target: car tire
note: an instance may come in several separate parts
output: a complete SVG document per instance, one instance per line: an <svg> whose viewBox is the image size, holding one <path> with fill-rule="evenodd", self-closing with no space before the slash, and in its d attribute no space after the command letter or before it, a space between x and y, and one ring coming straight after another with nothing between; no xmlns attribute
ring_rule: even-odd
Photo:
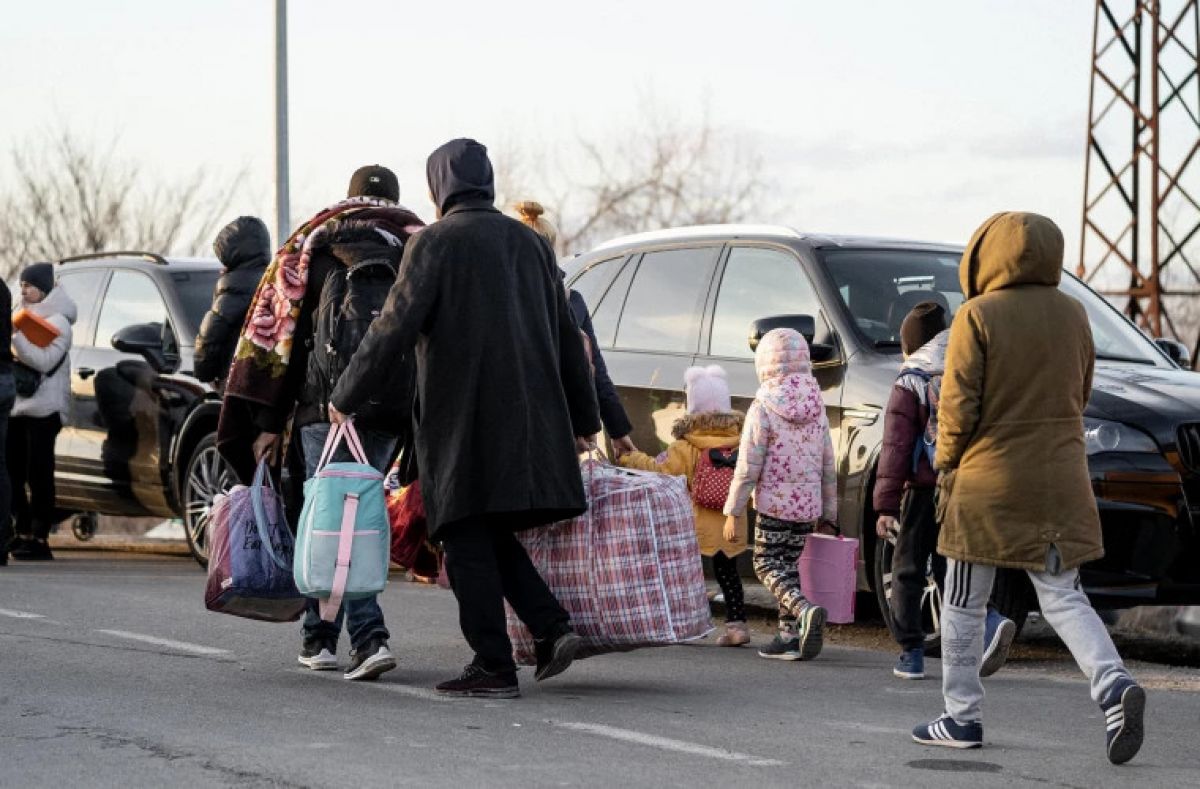
<svg viewBox="0 0 1200 789"><path fill-rule="evenodd" d="M188 461L181 487L182 491L181 499L185 532L189 549L196 560L202 567L206 567L208 559L208 536L212 504L217 494L228 492L237 482L237 477L232 467L217 451L215 434L209 434L202 438L193 449Z"/></svg>
<svg viewBox="0 0 1200 789"><path fill-rule="evenodd" d="M1002 568L997 570L991 601L1001 614L1014 621L1018 634L1023 627L1033 601L1032 586L1023 571ZM874 586L882 617L891 635L895 638L896 630L890 603L892 579L891 568L896 538L876 540L873 565ZM942 587L938 584L930 566L926 576L927 582L922 598L922 618L925 631L925 654L931 656L940 656L940 626L942 610Z"/></svg>

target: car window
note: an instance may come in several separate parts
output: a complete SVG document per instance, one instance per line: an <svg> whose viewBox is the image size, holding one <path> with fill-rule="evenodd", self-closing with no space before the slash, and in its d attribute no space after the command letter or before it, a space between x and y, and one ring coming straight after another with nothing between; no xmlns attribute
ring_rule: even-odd
<svg viewBox="0 0 1200 789"><path fill-rule="evenodd" d="M193 335L197 334L202 320L210 308L213 301L216 285L221 272L217 269L180 272L171 272L171 278L184 313L181 319L186 321L188 331Z"/></svg>
<svg viewBox="0 0 1200 789"><path fill-rule="evenodd" d="M618 257L602 261L591 266L570 284L570 288L581 295L590 310L603 295L607 286L620 267L615 264L625 258Z"/></svg>
<svg viewBox="0 0 1200 789"><path fill-rule="evenodd" d="M115 270L112 276L100 312L96 335L98 345L108 347L114 334L121 329L132 325L150 323L166 324L168 315L167 309L159 290L150 277L137 271Z"/></svg>
<svg viewBox="0 0 1200 789"><path fill-rule="evenodd" d="M796 256L782 250L758 247L732 247L723 273L714 315L710 347L710 355L739 358L753 358L748 342L750 326L757 319L776 315L799 314L812 316L819 325L823 322L821 301Z"/></svg>
<svg viewBox="0 0 1200 789"><path fill-rule="evenodd" d="M711 279L711 271L720 247L664 250L645 254L638 268L621 317L615 347L676 353L696 353L701 314Z"/></svg>
<svg viewBox="0 0 1200 789"><path fill-rule="evenodd" d="M90 331L93 323L98 302L98 296L108 272L106 268L92 268L92 269L58 273L58 284L75 303L78 311L75 325L78 331L73 333L77 345L91 345Z"/></svg>
<svg viewBox="0 0 1200 789"><path fill-rule="evenodd" d="M893 250L872 250L840 249L821 251L821 257L859 332L882 350L900 352L900 327L904 318L913 307L924 301L931 301L942 305L950 315L954 314L963 301L958 279L959 253L948 252Z"/></svg>
<svg viewBox="0 0 1200 789"><path fill-rule="evenodd" d="M629 261L623 267L613 284L597 303L587 302L591 312L593 328L597 341L602 348L612 347L619 317L634 273L638 267L634 261Z"/></svg>

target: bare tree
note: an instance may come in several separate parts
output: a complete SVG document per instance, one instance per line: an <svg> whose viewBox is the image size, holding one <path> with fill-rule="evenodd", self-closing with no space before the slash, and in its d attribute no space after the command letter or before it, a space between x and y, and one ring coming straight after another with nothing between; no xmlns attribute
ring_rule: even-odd
<svg viewBox="0 0 1200 789"><path fill-rule="evenodd" d="M527 146L501 145L497 157L501 199L505 204L533 197L555 214L559 227L558 251L562 254L577 252L598 241L617 235L684 225L737 222L760 214L768 187L761 159L752 145L736 135L717 128L706 111L698 122L686 122L647 99L635 124L603 140L580 135L574 145L559 149L557 158L547 154L533 155Z"/></svg>
<svg viewBox="0 0 1200 789"><path fill-rule="evenodd" d="M161 253L197 253L208 247L215 229L243 178L242 174L218 186L200 169L177 183L164 183L146 175L141 166L118 155L114 144L102 149L85 145L69 131L62 131L43 143L31 140L14 148L11 155L14 175L10 189L0 197L0 276L6 276L28 262L94 252L134 249Z"/></svg>

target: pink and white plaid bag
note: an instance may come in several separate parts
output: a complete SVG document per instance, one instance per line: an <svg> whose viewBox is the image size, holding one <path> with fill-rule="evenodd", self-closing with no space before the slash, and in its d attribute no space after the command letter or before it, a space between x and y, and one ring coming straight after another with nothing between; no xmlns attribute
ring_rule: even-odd
<svg viewBox="0 0 1200 789"><path fill-rule="evenodd" d="M675 644L702 638L713 630L699 550L695 533L693 507L684 478L621 469L589 459L582 466L589 511L573 520L518 533L531 559L572 619L572 625L583 640L578 657ZM518 664L535 664L533 638L523 623L508 609L508 631Z"/></svg>

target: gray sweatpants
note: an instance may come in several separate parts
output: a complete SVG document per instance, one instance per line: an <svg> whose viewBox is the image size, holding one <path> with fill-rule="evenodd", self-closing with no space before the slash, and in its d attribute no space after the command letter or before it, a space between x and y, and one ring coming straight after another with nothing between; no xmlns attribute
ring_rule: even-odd
<svg viewBox="0 0 1200 789"><path fill-rule="evenodd" d="M945 711L958 723L979 722L984 691L979 671L983 653L986 610L997 568L948 559L942 617L942 656ZM1092 698L1098 703L1115 681L1128 674L1105 627L1081 588L1077 569L1056 572L1028 572L1038 598L1043 616L1070 650L1079 667L1089 678Z"/></svg>

